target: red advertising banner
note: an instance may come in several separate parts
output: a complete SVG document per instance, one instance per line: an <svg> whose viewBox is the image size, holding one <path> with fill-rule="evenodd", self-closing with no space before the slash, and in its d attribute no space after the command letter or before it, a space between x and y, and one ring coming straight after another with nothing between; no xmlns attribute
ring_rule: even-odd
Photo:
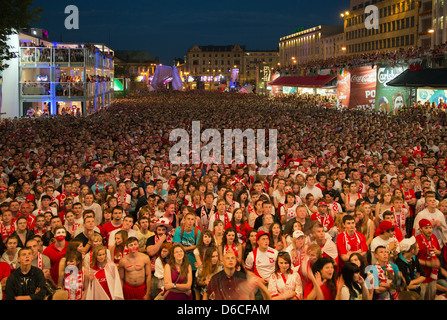
<svg viewBox="0 0 447 320"><path fill-rule="evenodd" d="M339 106L343 108L347 108L349 107L350 97L350 87L351 83L350 78L350 71L346 69L341 69L338 74L337 77L337 97Z"/></svg>
<svg viewBox="0 0 447 320"><path fill-rule="evenodd" d="M365 67L351 69L350 94L349 108L351 109L374 110L375 108L376 82L377 76L377 70L375 65L372 69L369 65Z"/></svg>

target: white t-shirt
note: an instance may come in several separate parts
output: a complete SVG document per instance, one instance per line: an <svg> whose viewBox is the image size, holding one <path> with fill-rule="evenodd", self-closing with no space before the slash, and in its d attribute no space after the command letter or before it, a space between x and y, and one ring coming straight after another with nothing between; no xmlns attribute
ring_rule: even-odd
<svg viewBox="0 0 447 320"><path fill-rule="evenodd" d="M275 271L275 265L278 255L278 251L274 249L269 247L265 252L263 252L257 248L254 251L250 252L245 261L247 269L253 271L264 279L268 281L270 277ZM256 261L254 261L254 254L256 250Z"/></svg>
<svg viewBox="0 0 447 320"><path fill-rule="evenodd" d="M322 192L320 188L314 186L312 189L311 187L311 189L306 186L307 187L302 188L301 193L300 191L300 196L303 198L305 198L307 194L311 193L314 197L315 199L320 198L324 197L323 196Z"/></svg>
<svg viewBox="0 0 447 320"><path fill-rule="evenodd" d="M433 227L433 234L436 236L441 247L442 248L447 241L447 224L443 214L440 210L436 209L434 213L429 212L428 207L417 214L413 226L414 226L415 236L420 235L419 222L420 220L425 219L429 220L432 224L436 221L441 221L440 227Z"/></svg>
<svg viewBox="0 0 447 320"><path fill-rule="evenodd" d="M374 253L375 249L379 246L384 246L386 249L390 243L394 241L399 241L394 237L390 238L387 240L383 240L380 236L376 236L372 241L370 246L372 255L371 256L371 264L373 264L377 263L377 259L375 257ZM398 244L396 248L397 253L401 252L400 251L400 247Z"/></svg>

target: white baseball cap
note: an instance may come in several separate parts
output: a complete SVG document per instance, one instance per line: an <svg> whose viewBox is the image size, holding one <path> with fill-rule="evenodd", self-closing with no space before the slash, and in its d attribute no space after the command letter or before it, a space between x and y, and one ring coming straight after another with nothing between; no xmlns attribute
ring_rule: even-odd
<svg viewBox="0 0 447 320"><path fill-rule="evenodd" d="M416 241L415 237L413 235L411 238L405 239L400 242L401 253L402 252L407 252Z"/></svg>
<svg viewBox="0 0 447 320"><path fill-rule="evenodd" d="M299 238L300 236L304 236L304 234L301 230L297 230L293 232L293 238Z"/></svg>

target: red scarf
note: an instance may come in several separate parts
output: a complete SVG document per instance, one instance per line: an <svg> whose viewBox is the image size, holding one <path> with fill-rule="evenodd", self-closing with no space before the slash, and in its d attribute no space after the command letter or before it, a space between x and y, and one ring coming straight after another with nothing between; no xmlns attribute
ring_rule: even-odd
<svg viewBox="0 0 447 320"><path fill-rule="evenodd" d="M208 215L206 214L205 205L204 205L201 210L201 222L203 226L207 226L208 228L209 222L209 218L214 212L214 206L213 204L209 214Z"/></svg>
<svg viewBox="0 0 447 320"><path fill-rule="evenodd" d="M82 270L79 270L76 282L77 283L76 287L75 300L81 300L82 298L83 287L84 277ZM68 300L71 300L71 293L70 295L71 288L71 284L68 279L69 274L66 274L65 283L65 290L68 291Z"/></svg>
<svg viewBox="0 0 447 320"><path fill-rule="evenodd" d="M405 215L406 210L405 206L402 206L402 209L398 217L396 214L395 208L393 207L391 207L391 211L394 213L395 217L395 226L399 228L402 232L405 237L405 235L406 227L405 229L406 213Z"/></svg>
<svg viewBox="0 0 447 320"><path fill-rule="evenodd" d="M225 212L224 217L224 225L226 225L230 222L227 212ZM215 215L215 220L221 220L220 217L220 216L219 212L216 212Z"/></svg>
<svg viewBox="0 0 447 320"><path fill-rule="evenodd" d="M380 265L378 263L375 265L378 272L378 277L380 282L384 282L386 283L388 282L388 278L386 276L384 271ZM399 293L395 290L394 289L389 291L393 299L394 300L398 300ZM394 274L394 271L390 263L387 263L386 266L386 270L390 272L392 274Z"/></svg>
<svg viewBox="0 0 447 320"><path fill-rule="evenodd" d="M37 267L42 270L43 270L43 260L42 256L40 252L38 252L37 257Z"/></svg>

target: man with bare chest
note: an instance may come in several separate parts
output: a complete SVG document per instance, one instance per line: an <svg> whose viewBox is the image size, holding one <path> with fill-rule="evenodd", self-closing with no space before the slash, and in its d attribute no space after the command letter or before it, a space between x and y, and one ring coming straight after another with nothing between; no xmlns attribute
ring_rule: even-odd
<svg viewBox="0 0 447 320"><path fill-rule="evenodd" d="M127 241L127 247L129 251L129 254L122 258L119 264L119 272L122 284L124 297L125 300L149 300L151 284L151 265L149 257L146 254L139 252L139 243L138 239L134 237L130 237Z"/></svg>

